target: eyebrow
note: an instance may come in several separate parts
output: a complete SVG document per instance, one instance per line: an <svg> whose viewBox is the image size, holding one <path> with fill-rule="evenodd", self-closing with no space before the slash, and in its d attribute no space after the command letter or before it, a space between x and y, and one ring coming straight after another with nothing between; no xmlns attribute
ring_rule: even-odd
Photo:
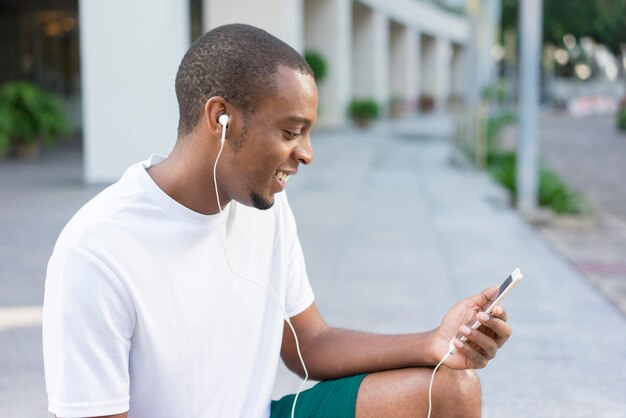
<svg viewBox="0 0 626 418"><path fill-rule="evenodd" d="M286 118L285 117L285 121L298 124L301 124L305 126L310 126L312 123L312 121L304 117L294 116L290 116Z"/></svg>

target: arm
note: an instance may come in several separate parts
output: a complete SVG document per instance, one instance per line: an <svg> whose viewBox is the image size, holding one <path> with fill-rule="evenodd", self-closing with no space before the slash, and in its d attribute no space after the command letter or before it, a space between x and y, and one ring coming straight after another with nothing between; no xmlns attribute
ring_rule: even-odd
<svg viewBox="0 0 626 418"><path fill-rule="evenodd" d="M318 380L333 379L355 374L410 367L430 367L436 365L447 351L451 337L465 335L460 332L461 327L472 320L479 311L485 308L496 288L487 290L476 296L461 301L450 310L438 328L427 332L401 335L382 335L346 330L332 327L324 322L314 304L298 315L294 316L291 321L298 336L303 357L311 378ZM511 333L510 327L506 323L506 313L500 308L495 310L489 320L481 321L484 325L467 336L468 340L446 363L448 367L462 369L484 367L495 355L498 348L502 346ZM283 360L289 369L302 376L303 372L297 353L294 339L290 328L285 324L281 354Z"/></svg>
<svg viewBox="0 0 626 418"><path fill-rule="evenodd" d="M128 365L131 340L135 325L135 313L132 300L126 289L108 267L90 252L81 248L72 248L52 256L49 266L45 290L42 327L44 364L50 411L61 417L66 416L94 417L107 413L114 415L128 409L129 379ZM105 410L102 405L110 405Z"/></svg>

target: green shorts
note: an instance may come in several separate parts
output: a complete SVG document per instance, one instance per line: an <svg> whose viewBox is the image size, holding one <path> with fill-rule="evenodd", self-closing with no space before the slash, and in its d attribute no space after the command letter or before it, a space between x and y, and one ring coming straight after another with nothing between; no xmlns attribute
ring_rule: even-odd
<svg viewBox="0 0 626 418"><path fill-rule="evenodd" d="M295 418L315 418L319 417L348 418L354 418L355 414L356 401L359 388L362 381L366 374L360 374L335 380L323 381L317 384L312 388L300 393L296 406L295 414ZM295 395L293 394L284 397L276 401L272 401L271 408L271 418L290 418L292 406Z"/></svg>

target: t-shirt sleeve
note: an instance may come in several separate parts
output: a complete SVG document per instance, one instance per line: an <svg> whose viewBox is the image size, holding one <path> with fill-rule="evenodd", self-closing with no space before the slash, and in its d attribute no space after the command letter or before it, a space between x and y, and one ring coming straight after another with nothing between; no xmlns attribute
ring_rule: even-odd
<svg viewBox="0 0 626 418"><path fill-rule="evenodd" d="M43 341L44 363L50 412L63 417L98 416L122 413L129 410L129 359L130 343L135 324L135 311L130 297L126 289L108 267L87 251L76 248L55 252L50 261L46 280L43 311Z"/></svg>
<svg viewBox="0 0 626 418"><path fill-rule="evenodd" d="M304 256L298 237L295 219L287 200L285 193L281 193L283 201L282 214L282 222L285 226L284 234L287 245L288 264L285 309L290 318L300 313L310 306L314 300L314 294L309 282Z"/></svg>

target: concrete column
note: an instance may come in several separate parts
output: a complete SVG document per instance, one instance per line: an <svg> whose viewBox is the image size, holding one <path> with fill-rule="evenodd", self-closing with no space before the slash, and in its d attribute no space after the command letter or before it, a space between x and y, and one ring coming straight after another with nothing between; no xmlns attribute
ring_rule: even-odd
<svg viewBox="0 0 626 418"><path fill-rule="evenodd" d="M412 51L408 54L413 56L412 63L409 63L409 66L413 65L414 67L413 71L415 85L414 96L416 101L415 106L417 110L419 103L419 99L422 94L422 74L425 63L422 59L422 36L419 30L408 28L409 34L412 38L409 42L409 49L411 44L413 45Z"/></svg>
<svg viewBox="0 0 626 418"><path fill-rule="evenodd" d="M352 66L353 96L357 98L370 98L374 96L373 85L373 69L372 65L373 61L372 51L373 37L372 23L373 19L373 12L368 8L356 2L353 7L352 24L352 28L353 32L352 37L353 44L352 49Z"/></svg>
<svg viewBox="0 0 626 418"><path fill-rule="evenodd" d="M373 10L359 3L355 3L353 11L353 81L354 85L353 92L355 98L374 98L382 107L388 102L389 96L388 69L388 19L381 13Z"/></svg>
<svg viewBox="0 0 626 418"><path fill-rule="evenodd" d="M524 34L520 40L520 87L518 137L517 144L517 204L520 211L530 217L536 216L538 195L539 146L538 127L541 52L543 0L526 0L520 5L519 22L520 33Z"/></svg>
<svg viewBox="0 0 626 418"><path fill-rule="evenodd" d="M351 0L304 0L304 50L316 51L324 57L327 65L327 73L325 79L318 83L319 100L318 125L335 127L343 125L347 119L347 110L351 96L351 33Z"/></svg>
<svg viewBox="0 0 626 418"><path fill-rule="evenodd" d="M389 60L390 94L392 98L401 99L404 110L414 110L417 103L418 93L418 77L417 38L416 30L397 23L392 21L390 25L390 39Z"/></svg>
<svg viewBox="0 0 626 418"><path fill-rule="evenodd" d="M464 98L465 92L465 83L467 67L466 58L466 48L462 45L453 45L452 49L451 70L452 74L451 79L451 95L457 98Z"/></svg>
<svg viewBox="0 0 626 418"><path fill-rule="evenodd" d="M226 3L222 0L204 0L203 7L203 24L205 32L215 27L230 23L243 23L253 25L263 29L287 43L300 52L303 52L304 41L303 26L303 0L230 0Z"/></svg>
<svg viewBox="0 0 626 418"><path fill-rule="evenodd" d="M152 153L169 153L177 138L178 108L174 90L175 75L179 64L189 44L189 24L188 3L174 0L162 0L156 8L151 0L136 0L131 3L121 0L103 1L80 1L79 9L81 26L80 40L83 114L84 177L87 182L110 182L116 180L130 164L146 158Z"/></svg>
<svg viewBox="0 0 626 418"><path fill-rule="evenodd" d="M390 35L389 60L390 92L392 97L405 100L406 96L407 70L408 57L406 53L407 47L406 27L402 25L392 21L390 25Z"/></svg>
<svg viewBox="0 0 626 418"><path fill-rule="evenodd" d="M419 94L419 84L420 58L419 50L420 44L417 31L413 28L407 27L405 30L406 78L405 85L406 90L405 97L407 101L406 106L406 111L416 111Z"/></svg>
<svg viewBox="0 0 626 418"><path fill-rule="evenodd" d="M389 80L389 20L381 11L374 11L373 20L373 35L374 41L371 47L373 50L373 63L372 61L374 76L374 97L383 109L387 108L390 99Z"/></svg>
<svg viewBox="0 0 626 418"><path fill-rule="evenodd" d="M451 45L449 41L443 38L438 38L436 41L436 91L435 95L436 99L436 106L437 110L445 110L450 96L450 90L452 78L451 75L451 60L452 56Z"/></svg>
<svg viewBox="0 0 626 418"><path fill-rule="evenodd" d="M491 54L492 48L498 40L498 29L500 24L501 0L481 0L480 5L482 12L480 18L480 35L479 68L479 78L478 82L481 90L487 86L493 85L497 79L497 68L496 63Z"/></svg>
<svg viewBox="0 0 626 418"><path fill-rule="evenodd" d="M437 70L437 52L435 39L427 35L423 34L420 37L420 55L421 67L420 88L421 94L433 97L435 100L437 92L437 81L438 77Z"/></svg>

